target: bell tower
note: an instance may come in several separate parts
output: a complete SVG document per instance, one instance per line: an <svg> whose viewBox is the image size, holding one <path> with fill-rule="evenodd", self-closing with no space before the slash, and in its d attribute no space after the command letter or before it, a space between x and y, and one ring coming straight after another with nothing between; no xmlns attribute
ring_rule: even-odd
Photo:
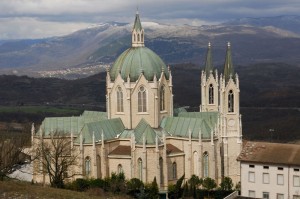
<svg viewBox="0 0 300 199"><path fill-rule="evenodd" d="M212 44L208 43L207 55L206 56L205 68L202 72L201 77L201 99L200 112L216 112L218 111L219 103L219 98L218 93L219 87L218 78L218 74L217 70L214 69L212 58L211 45Z"/></svg>

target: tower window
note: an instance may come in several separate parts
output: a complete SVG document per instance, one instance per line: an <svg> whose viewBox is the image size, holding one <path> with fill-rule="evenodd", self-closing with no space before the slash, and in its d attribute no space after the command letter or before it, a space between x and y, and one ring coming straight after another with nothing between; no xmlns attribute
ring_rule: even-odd
<svg viewBox="0 0 300 199"><path fill-rule="evenodd" d="M133 38L134 36L133 41L136 42L136 36L137 35L133 34Z"/></svg>
<svg viewBox="0 0 300 199"><path fill-rule="evenodd" d="M138 42L140 42L140 34L138 34Z"/></svg>
<svg viewBox="0 0 300 199"><path fill-rule="evenodd" d="M209 156L208 152L204 152L203 157L203 176L204 178L209 177Z"/></svg>
<svg viewBox="0 0 300 199"><path fill-rule="evenodd" d="M138 95L138 112L147 112L147 98L146 100L147 95L146 90L144 86L142 86L139 88Z"/></svg>
<svg viewBox="0 0 300 199"><path fill-rule="evenodd" d="M119 86L117 89L117 112L124 112L123 103L123 93L121 88Z"/></svg>
<svg viewBox="0 0 300 199"><path fill-rule="evenodd" d="M210 84L209 87L209 104L213 104L214 102L214 88L212 84Z"/></svg>
<svg viewBox="0 0 300 199"><path fill-rule="evenodd" d="M165 91L164 86L161 86L160 93L160 111L164 111L165 109Z"/></svg>
<svg viewBox="0 0 300 199"><path fill-rule="evenodd" d="M234 95L232 90L230 90L228 96L228 112L234 112Z"/></svg>

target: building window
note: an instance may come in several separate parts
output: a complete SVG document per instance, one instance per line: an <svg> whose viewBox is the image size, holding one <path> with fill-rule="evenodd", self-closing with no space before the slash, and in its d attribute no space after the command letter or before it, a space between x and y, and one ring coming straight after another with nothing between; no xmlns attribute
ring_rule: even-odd
<svg viewBox="0 0 300 199"><path fill-rule="evenodd" d="M248 181L251 182L255 182L255 173L253 172L249 172L248 175Z"/></svg>
<svg viewBox="0 0 300 199"><path fill-rule="evenodd" d="M142 172L143 168L143 165L142 160L140 157L138 160L138 172L139 180L143 181L141 180L143 180L142 176L143 170Z"/></svg>
<svg viewBox="0 0 300 199"><path fill-rule="evenodd" d="M269 192L263 192L263 199L269 199Z"/></svg>
<svg viewBox="0 0 300 199"><path fill-rule="evenodd" d="M119 164L118 167L118 174L123 173L123 169L121 164Z"/></svg>
<svg viewBox="0 0 300 199"><path fill-rule="evenodd" d="M147 98L146 90L144 86L142 86L139 88L138 95L138 112L147 112L147 101L146 96Z"/></svg>
<svg viewBox="0 0 300 199"><path fill-rule="evenodd" d="M277 199L284 199L284 194L279 194L278 192L277 197Z"/></svg>
<svg viewBox="0 0 300 199"><path fill-rule="evenodd" d="M213 84L210 84L209 87L209 104L213 104L214 102L214 89Z"/></svg>
<svg viewBox="0 0 300 199"><path fill-rule="evenodd" d="M284 178L283 174L277 174L277 184L279 185L283 185L284 183Z"/></svg>
<svg viewBox="0 0 300 199"><path fill-rule="evenodd" d="M140 42L140 35L138 33L138 42Z"/></svg>
<svg viewBox="0 0 300 199"><path fill-rule="evenodd" d="M263 166L263 169L269 169L269 166Z"/></svg>
<svg viewBox="0 0 300 199"><path fill-rule="evenodd" d="M293 199L300 199L300 195L293 195Z"/></svg>
<svg viewBox="0 0 300 199"><path fill-rule="evenodd" d="M123 103L123 93L121 88L119 86L117 89L117 112L124 112Z"/></svg>
<svg viewBox="0 0 300 199"><path fill-rule="evenodd" d="M255 165L249 165L249 168L255 168Z"/></svg>
<svg viewBox="0 0 300 199"><path fill-rule="evenodd" d="M298 176L294 175L293 178L293 186L296 187L300 187L300 176Z"/></svg>
<svg viewBox="0 0 300 199"><path fill-rule="evenodd" d="M228 96L228 112L234 112L234 95L232 90L230 90Z"/></svg>
<svg viewBox="0 0 300 199"><path fill-rule="evenodd" d="M160 184L163 184L164 183L164 179L163 164L163 159L161 158L159 159L160 173Z"/></svg>
<svg viewBox="0 0 300 199"><path fill-rule="evenodd" d="M278 170L283 170L283 167L278 167Z"/></svg>
<svg viewBox="0 0 300 199"><path fill-rule="evenodd" d="M265 184L269 184L269 173L263 173L263 183Z"/></svg>
<svg viewBox="0 0 300 199"><path fill-rule="evenodd" d="M203 177L205 178L209 177L209 156L208 152L204 152L203 157Z"/></svg>
<svg viewBox="0 0 300 199"><path fill-rule="evenodd" d="M85 159L85 174L86 176L90 176L91 172L91 160L89 156L88 155Z"/></svg>
<svg viewBox="0 0 300 199"><path fill-rule="evenodd" d="M298 168L294 168L294 171L299 172L299 169Z"/></svg>
<svg viewBox="0 0 300 199"><path fill-rule="evenodd" d="M97 157L97 177L99 178L103 177L101 175L101 158L98 154Z"/></svg>
<svg viewBox="0 0 300 199"><path fill-rule="evenodd" d="M165 90L164 86L161 86L160 93L160 111L164 111L165 109Z"/></svg>
<svg viewBox="0 0 300 199"><path fill-rule="evenodd" d="M250 197L255 198L255 191L253 190L249 190L248 195Z"/></svg>
<svg viewBox="0 0 300 199"><path fill-rule="evenodd" d="M199 159L198 156L198 152L195 151L193 154L193 155L194 169L193 167L194 171L193 173L197 176L199 176L199 172L197 171L199 171L198 160Z"/></svg>
<svg viewBox="0 0 300 199"><path fill-rule="evenodd" d="M176 178L177 180L177 166L176 162L173 162L172 167L172 173L174 181Z"/></svg>

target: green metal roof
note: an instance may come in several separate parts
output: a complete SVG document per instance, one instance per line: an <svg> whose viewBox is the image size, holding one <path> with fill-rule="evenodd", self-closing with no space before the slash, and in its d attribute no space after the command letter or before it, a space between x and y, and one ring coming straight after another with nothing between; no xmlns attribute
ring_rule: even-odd
<svg viewBox="0 0 300 199"><path fill-rule="evenodd" d="M38 134L41 130L44 134L45 135L49 135L54 132L69 133L73 132L74 136L75 135L79 134L85 124L91 122L99 121L107 119L107 113L105 112L88 111L84 111L82 115L81 116L65 117L46 117L42 123L39 129Z"/></svg>
<svg viewBox="0 0 300 199"><path fill-rule="evenodd" d="M225 59L224 70L224 74L225 82L228 82L230 78L230 75L233 79L234 77L234 69L233 65L232 60L231 50L230 43L228 43L226 55Z"/></svg>
<svg viewBox="0 0 300 199"><path fill-rule="evenodd" d="M211 46L209 42L208 47L207 53L206 57L205 68L206 75L208 79L209 76L211 71L213 72L214 68L212 58Z"/></svg>
<svg viewBox="0 0 300 199"><path fill-rule="evenodd" d="M165 75L168 80L169 76L169 73L165 64L158 55L148 48L146 47L131 47L122 53L117 59L113 65L110 71L111 80L115 80L120 72L122 78L125 80L129 77L131 82L136 81L139 77L142 72L148 81L152 81L155 74L157 78L161 77L162 69L163 68Z"/></svg>
<svg viewBox="0 0 300 199"><path fill-rule="evenodd" d="M139 16L139 13L137 12L135 17L135 21L134 24L133 29L137 31L141 31L142 29L142 27Z"/></svg>
<svg viewBox="0 0 300 199"><path fill-rule="evenodd" d="M193 138L199 138L199 131L200 131L203 139L209 139L211 135L211 132L214 128L217 123L218 113L216 112L197 112L193 113L183 112L179 114L179 117L167 117L162 120L161 124L161 128L162 128L167 132L173 136L183 137L188 138L189 136L189 131L191 131L192 137Z"/></svg>
<svg viewBox="0 0 300 199"><path fill-rule="evenodd" d="M82 133L83 143L86 144L91 144L93 141L93 131L94 133L96 142L100 142L102 138L102 131L104 136L104 140L108 140L116 138L118 138L125 128L120 118L115 118L113 119L103 120L101 121L88 123L84 125L84 126L81 133ZM77 136L75 143L80 143L80 136Z"/></svg>
<svg viewBox="0 0 300 199"><path fill-rule="evenodd" d="M157 135L153 128L143 119L141 119L141 120L137 126L134 130L135 136L136 144L143 144L143 139L145 136L145 141L147 145L152 145L156 144L156 137ZM159 140L158 139L160 145L160 138Z"/></svg>

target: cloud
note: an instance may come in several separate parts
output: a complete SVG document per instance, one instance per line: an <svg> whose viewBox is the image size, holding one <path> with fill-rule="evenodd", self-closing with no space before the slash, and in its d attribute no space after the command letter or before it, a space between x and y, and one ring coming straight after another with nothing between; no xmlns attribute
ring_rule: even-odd
<svg viewBox="0 0 300 199"><path fill-rule="evenodd" d="M182 23L194 25L212 24L236 18L251 17L262 17L284 15L298 15L300 8L300 0L294 0L219 0L142 0L144 1L132 0L4 0L0 2L0 20L2 23L0 30L0 39L7 38L32 38L43 37L66 34L89 25L89 24L109 21L132 22L138 2L139 4L139 10L141 14L142 20L173 23Z"/></svg>

